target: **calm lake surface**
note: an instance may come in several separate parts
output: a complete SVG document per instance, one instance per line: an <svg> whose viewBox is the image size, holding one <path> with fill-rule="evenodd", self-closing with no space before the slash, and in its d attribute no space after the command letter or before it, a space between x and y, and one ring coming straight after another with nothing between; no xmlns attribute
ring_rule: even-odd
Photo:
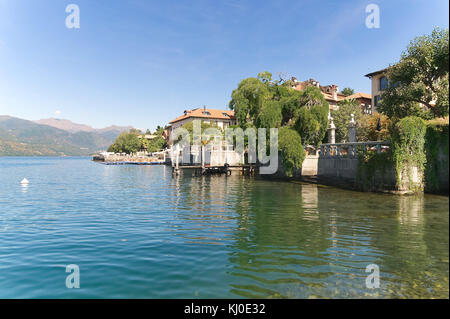
<svg viewBox="0 0 450 319"><path fill-rule="evenodd" d="M107 166L91 162L89 158L0 158L0 298L337 298L449 298L449 198L441 196L400 197L389 195L354 192L306 184L267 181L236 176L226 177L172 177L170 168L163 166ZM66 267L71 263L80 267L80 289L66 289ZM374 263L380 268L380 289L366 289L366 267ZM22 187L19 182L25 177L31 181L28 187Z"/></svg>

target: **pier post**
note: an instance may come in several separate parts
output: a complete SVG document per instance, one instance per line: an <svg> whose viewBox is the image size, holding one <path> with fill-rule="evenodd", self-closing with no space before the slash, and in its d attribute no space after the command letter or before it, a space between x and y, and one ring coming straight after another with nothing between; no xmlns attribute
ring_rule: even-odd
<svg viewBox="0 0 450 319"><path fill-rule="evenodd" d="M201 148L201 164L202 176L205 172L205 152L204 145L202 145Z"/></svg>

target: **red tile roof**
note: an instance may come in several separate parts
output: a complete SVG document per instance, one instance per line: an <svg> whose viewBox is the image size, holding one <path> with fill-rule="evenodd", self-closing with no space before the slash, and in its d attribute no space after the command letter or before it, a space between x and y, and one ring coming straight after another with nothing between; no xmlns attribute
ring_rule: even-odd
<svg viewBox="0 0 450 319"><path fill-rule="evenodd" d="M355 93L351 95L346 97L345 99L357 99L359 98L372 99L372 95L370 94L365 93L361 92L356 92L358 93Z"/></svg>
<svg viewBox="0 0 450 319"><path fill-rule="evenodd" d="M199 118L210 119L229 120L234 119L234 111L226 110L209 109L199 108L195 108L197 109L190 110L186 110L184 114L180 116L169 122L169 124L172 124L185 119L190 118Z"/></svg>

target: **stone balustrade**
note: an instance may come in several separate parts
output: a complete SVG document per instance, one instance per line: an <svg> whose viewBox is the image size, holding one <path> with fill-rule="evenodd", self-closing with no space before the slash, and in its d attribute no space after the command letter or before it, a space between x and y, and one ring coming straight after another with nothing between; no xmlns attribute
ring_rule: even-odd
<svg viewBox="0 0 450 319"><path fill-rule="evenodd" d="M370 150L375 150L379 153L389 151L390 147L390 141L369 141L365 142L338 143L332 143L322 144L320 147L320 158L341 157L356 158L359 150L366 152Z"/></svg>

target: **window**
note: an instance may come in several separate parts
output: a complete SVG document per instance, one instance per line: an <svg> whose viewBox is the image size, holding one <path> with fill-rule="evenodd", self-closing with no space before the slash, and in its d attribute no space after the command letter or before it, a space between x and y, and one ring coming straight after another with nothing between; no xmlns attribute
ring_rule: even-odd
<svg viewBox="0 0 450 319"><path fill-rule="evenodd" d="M388 85L388 81L386 77L384 76L382 77L381 77L379 81L381 82L379 84L380 90L384 90L386 89Z"/></svg>
<svg viewBox="0 0 450 319"><path fill-rule="evenodd" d="M382 96L377 95L375 96L374 97L374 106L377 107L380 105L381 97Z"/></svg>
<svg viewBox="0 0 450 319"><path fill-rule="evenodd" d="M228 113L223 112L222 115L226 117L230 117Z"/></svg>

